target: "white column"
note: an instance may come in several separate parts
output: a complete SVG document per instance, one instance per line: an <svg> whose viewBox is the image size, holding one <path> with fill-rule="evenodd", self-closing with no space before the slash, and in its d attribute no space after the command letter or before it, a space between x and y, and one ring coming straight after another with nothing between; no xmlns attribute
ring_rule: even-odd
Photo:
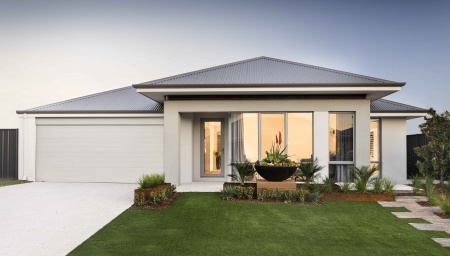
<svg viewBox="0 0 450 256"><path fill-rule="evenodd" d="M326 112L315 111L313 114L313 150L314 158L318 158L319 162L319 165L324 167L319 173L322 179L328 177L329 173L329 167L328 165L329 159L329 114L330 113Z"/></svg>
<svg viewBox="0 0 450 256"><path fill-rule="evenodd" d="M176 103L166 101L164 105L164 145L163 166L165 174L166 181L173 184L177 186L180 184L180 159L181 155L180 148L180 116Z"/></svg>

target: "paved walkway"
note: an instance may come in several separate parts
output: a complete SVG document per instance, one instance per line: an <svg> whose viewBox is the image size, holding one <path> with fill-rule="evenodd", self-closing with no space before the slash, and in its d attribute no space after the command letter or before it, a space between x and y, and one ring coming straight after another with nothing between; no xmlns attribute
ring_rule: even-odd
<svg viewBox="0 0 450 256"><path fill-rule="evenodd" d="M440 207L423 207L415 202L422 201L427 201L427 198L423 196L402 196L400 197L396 197L396 201L392 202L377 202L384 207L404 207L411 212L392 212L396 217L405 219L414 218L421 218L431 223L428 224L420 223L408 223L412 226L419 230L423 230L444 231L450 234L450 219L443 219L433 213L437 213L441 212ZM435 241L444 247L450 247L450 238L431 238Z"/></svg>
<svg viewBox="0 0 450 256"><path fill-rule="evenodd" d="M133 204L133 190L138 186L134 184L88 183L63 183L35 182L31 183L10 186L0 187L0 256L19 255L66 255L72 250Z"/></svg>

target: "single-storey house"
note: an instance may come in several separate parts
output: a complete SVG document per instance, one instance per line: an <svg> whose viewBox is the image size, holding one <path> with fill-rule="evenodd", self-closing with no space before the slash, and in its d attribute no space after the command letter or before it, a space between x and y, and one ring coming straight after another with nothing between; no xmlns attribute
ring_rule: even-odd
<svg viewBox="0 0 450 256"><path fill-rule="evenodd" d="M401 182L406 181L406 120L425 116L428 110L383 99L384 97L400 90L406 84L346 72L267 57L259 57L151 81L17 112L19 116L19 178L33 181L68 182L114 182L135 183L142 174L165 172L167 181L177 185L184 183L210 181L226 181L231 170L230 162L247 160L254 161L263 158L279 133L290 157L294 161L316 157L324 167L321 172L322 177L332 176L341 182L350 179L349 171L353 166L380 165L379 175Z"/></svg>

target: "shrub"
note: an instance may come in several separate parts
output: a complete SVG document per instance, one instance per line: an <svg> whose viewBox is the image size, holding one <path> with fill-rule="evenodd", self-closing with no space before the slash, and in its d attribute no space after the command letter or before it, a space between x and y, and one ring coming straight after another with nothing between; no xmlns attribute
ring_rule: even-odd
<svg viewBox="0 0 450 256"><path fill-rule="evenodd" d="M278 202L282 197L282 192L277 189L279 188L274 188L276 189L273 189L271 193L271 197L277 201Z"/></svg>
<svg viewBox="0 0 450 256"><path fill-rule="evenodd" d="M163 173L159 174L150 174L152 175L145 174L138 180L139 188L143 189L147 189L156 187L160 185L164 184L165 180L165 174Z"/></svg>
<svg viewBox="0 0 450 256"><path fill-rule="evenodd" d="M258 194L258 200L264 201L264 199L270 197L270 192L267 188L263 188L261 192L261 193Z"/></svg>
<svg viewBox="0 0 450 256"><path fill-rule="evenodd" d="M222 200L232 200L235 195L236 191L236 187L234 186L224 186L223 190L221 190L221 196Z"/></svg>
<svg viewBox="0 0 450 256"><path fill-rule="evenodd" d="M427 189L427 196L428 202L434 205L438 205L439 199L439 197L437 193L436 188L433 183L433 185L429 185Z"/></svg>
<svg viewBox="0 0 450 256"><path fill-rule="evenodd" d="M228 175L234 180L239 181L241 185L244 185L246 176L253 176L255 172L251 163L247 160L243 161L245 162L234 162L229 165L232 166L232 174Z"/></svg>
<svg viewBox="0 0 450 256"><path fill-rule="evenodd" d="M377 178L373 180L373 192L376 193L382 193L383 191L383 179Z"/></svg>
<svg viewBox="0 0 450 256"><path fill-rule="evenodd" d="M327 178L323 180L323 191L326 193L332 193L333 191L333 187L336 182L337 181L333 178L327 177Z"/></svg>
<svg viewBox="0 0 450 256"><path fill-rule="evenodd" d="M254 189L256 188L252 187L245 187L244 192L244 196L245 198L250 200L253 199Z"/></svg>
<svg viewBox="0 0 450 256"><path fill-rule="evenodd" d="M244 196L244 187L240 186L235 186L235 195L238 199L242 199Z"/></svg>
<svg viewBox="0 0 450 256"><path fill-rule="evenodd" d="M355 180L355 185L358 192L361 193L366 193L367 191L367 186L372 183L374 178L372 178L372 175L378 170L378 166L373 166L371 167L367 166L363 166L360 168L355 167L352 171L352 175L356 181Z"/></svg>
<svg viewBox="0 0 450 256"><path fill-rule="evenodd" d="M447 193L450 193L450 176L448 180L446 184L445 182L444 185L442 187L443 191Z"/></svg>
<svg viewBox="0 0 450 256"><path fill-rule="evenodd" d="M450 215L450 197L444 194L442 194L437 198L438 205L441 209L444 215Z"/></svg>
<svg viewBox="0 0 450 256"><path fill-rule="evenodd" d="M425 187L427 191L427 194L429 189L434 189L434 177L429 175L425 177Z"/></svg>
<svg viewBox="0 0 450 256"><path fill-rule="evenodd" d="M316 158L312 161L308 161L302 162L299 168L300 172L299 176L303 176L306 182L308 183L318 176L318 172L324 168L324 166L319 166L318 162L318 158Z"/></svg>
<svg viewBox="0 0 450 256"><path fill-rule="evenodd" d="M316 204L321 203L321 198L319 189L314 188L310 195L311 197L311 201Z"/></svg>
<svg viewBox="0 0 450 256"><path fill-rule="evenodd" d="M306 198L309 193L310 192L306 189L298 188L295 193L297 198L295 199L298 201L302 203L304 203Z"/></svg>
<svg viewBox="0 0 450 256"><path fill-rule="evenodd" d="M290 190L287 190L282 193L282 194L285 201L286 202L290 202L295 201L295 195L294 191Z"/></svg>
<svg viewBox="0 0 450 256"><path fill-rule="evenodd" d="M343 182L345 183L342 183L341 189L344 194L348 194L346 193L350 192L351 188L351 183L347 182Z"/></svg>
<svg viewBox="0 0 450 256"><path fill-rule="evenodd" d="M421 194L421 191L420 191L422 187L422 177L418 175L414 175L412 181L413 193L417 195L417 194Z"/></svg>
<svg viewBox="0 0 450 256"><path fill-rule="evenodd" d="M392 194L394 192L394 188L396 184L394 181L388 178L383 178L382 181L383 190L385 193Z"/></svg>

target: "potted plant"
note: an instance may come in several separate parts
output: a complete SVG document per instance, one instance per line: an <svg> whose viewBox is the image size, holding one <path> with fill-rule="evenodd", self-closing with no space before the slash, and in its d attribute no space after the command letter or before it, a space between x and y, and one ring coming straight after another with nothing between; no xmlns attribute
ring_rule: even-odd
<svg viewBox="0 0 450 256"><path fill-rule="evenodd" d="M269 181L282 181L287 179L292 176L298 167L294 161L290 160L288 155L285 153L286 147L282 148L282 136L280 131L279 134L275 136L276 140L271 146L270 151L266 151L266 158L256 162L255 165L256 172L265 179Z"/></svg>
<svg viewBox="0 0 450 256"><path fill-rule="evenodd" d="M216 169L220 169L221 167L221 152L219 151L215 151L214 154L216 165Z"/></svg>

